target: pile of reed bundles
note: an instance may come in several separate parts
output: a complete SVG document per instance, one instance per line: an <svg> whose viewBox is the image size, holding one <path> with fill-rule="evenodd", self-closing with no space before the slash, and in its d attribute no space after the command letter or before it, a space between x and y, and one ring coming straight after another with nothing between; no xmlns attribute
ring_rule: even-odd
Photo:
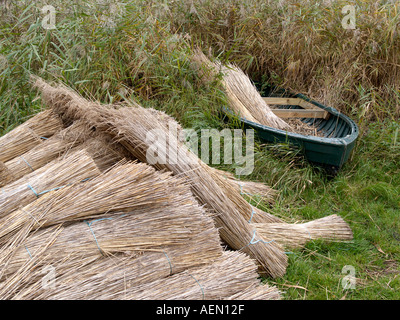
<svg viewBox="0 0 400 320"><path fill-rule="evenodd" d="M284 276L287 265L286 248L299 248L311 240L345 241L352 239L352 233L346 222L337 215L299 224L290 224L253 206L245 199L256 194L272 204L276 191L261 183L238 180L233 174L209 167L188 149L183 141L168 136L165 163L154 162L148 151L150 146L146 136L152 129L167 133L171 124L180 128L174 119L162 112L137 105L103 105L85 99L63 85L51 86L39 78L35 78L34 86L40 90L43 102L50 108L35 116L0 139L3 146L12 149L0 164L0 299L281 299L278 288L259 282L259 273L273 278ZM37 132L42 138L26 147L13 148L6 140L13 140L25 128L36 128L31 124L43 119L43 114L57 121L58 127L51 132ZM44 270L49 267L57 273L54 284L44 285ZM171 152L176 154L176 159L169 159Z"/></svg>
<svg viewBox="0 0 400 320"><path fill-rule="evenodd" d="M108 133L99 134L90 126L81 121L71 121L38 144L14 153L14 158L6 159L4 166L11 178L3 181L0 196L0 299L179 299L183 297L187 299L280 299L278 288L262 285L258 278L256 263L244 254L224 251L220 238L211 213L195 199L186 180L171 173L159 171L145 163L138 161L117 143L111 143ZM55 285L44 286L44 271L48 267L54 268L56 274ZM143 286L153 286L165 282L172 290L142 290ZM181 281L186 274L192 281Z"/></svg>

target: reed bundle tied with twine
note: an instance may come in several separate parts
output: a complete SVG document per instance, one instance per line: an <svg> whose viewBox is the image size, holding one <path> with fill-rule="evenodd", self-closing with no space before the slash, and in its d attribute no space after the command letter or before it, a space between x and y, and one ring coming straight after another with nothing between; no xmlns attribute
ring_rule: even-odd
<svg viewBox="0 0 400 320"><path fill-rule="evenodd" d="M260 235L265 239L273 239L287 248L299 248L305 245L308 241L320 239L326 241L348 241L353 239L353 234L348 224L339 216L334 214L329 216L304 223L299 224L277 223L255 223L254 225L257 229Z"/></svg>
<svg viewBox="0 0 400 320"><path fill-rule="evenodd" d="M47 194L26 206L11 213L0 219L0 242L11 241L14 235L23 230L34 230L59 223L75 221L97 217L105 213L109 214L115 212L128 212L141 208L163 207L170 205L172 198L182 194L187 194L187 187L182 183L177 184L177 178L171 176L170 172L162 173L156 172L155 169L143 163L132 163L128 162L116 166L108 171L82 183L73 184ZM186 205L193 205L194 197L191 201L187 200Z"/></svg>
<svg viewBox="0 0 400 320"><path fill-rule="evenodd" d="M186 179L191 186L192 191L202 204L215 213L214 219L219 230L222 239L234 249L245 252L257 260L260 266L260 271L274 277L282 276L286 272L287 258L282 247L275 242L266 242L261 239L249 222L252 211L250 204L243 198L231 184L227 184L219 175L213 175L212 169L204 163L183 144L172 136L164 142L160 141L149 142L149 134L155 136L167 134L167 129L151 112L139 106L116 109L103 106L97 103L87 101L73 92L63 87L52 87L40 79L36 79L35 86L40 89L44 102L65 121L85 120L97 130L109 133L136 158L143 162L148 162L159 170L167 170ZM165 158L165 162L155 161L154 156L147 152L151 146L159 151L158 157Z"/></svg>
<svg viewBox="0 0 400 320"><path fill-rule="evenodd" d="M260 285L257 275L257 268L253 260L239 252L225 251L221 257L217 259L211 264L198 268L189 269L170 277L147 283L141 286L132 287L126 290L120 297L125 297L126 299L143 300L151 299L154 300L221 300L228 299L232 296L255 285ZM264 285L265 293L264 299L279 299L279 291L275 288Z"/></svg>
<svg viewBox="0 0 400 320"><path fill-rule="evenodd" d="M0 219L4 219L14 211L35 201L43 195L55 189L93 177L101 173L98 169L93 160L85 150L81 150L55 160L45 166L15 181L0 189ZM0 224L2 229L5 227Z"/></svg>
<svg viewBox="0 0 400 320"><path fill-rule="evenodd" d="M255 262L242 253L226 251L210 262L201 266L182 266L177 273L170 273L170 259L160 252L147 252L125 256L126 255L116 255L100 259L88 265L66 270L57 279L57 287L43 289L40 281L30 282L29 278L34 277L34 272L24 272L24 279L21 281L21 275L17 274L2 285L10 292L9 288L13 288L16 294L11 296L7 294L3 297L14 299L59 300L67 299L72 300L92 299L97 300L138 300L207 299L219 300L224 299L256 298L267 300L280 300L280 293L276 288L261 284L257 277ZM20 286L21 282L28 283L22 290L15 290ZM182 256L182 249L175 251L176 257ZM4 290L0 289L0 298ZM150 259L154 259L154 267ZM159 278L159 273L165 275ZM156 266L161 267L157 272Z"/></svg>
<svg viewBox="0 0 400 320"><path fill-rule="evenodd" d="M4 163L3 168L0 168L0 186L3 186L24 176L42 167L52 161L56 159L91 137L92 131L82 122L77 121L77 122L55 134L38 145L21 155ZM1 177L3 175L4 181Z"/></svg>
<svg viewBox="0 0 400 320"><path fill-rule="evenodd" d="M267 104L262 98L257 89L246 74L239 68L231 64L224 65L219 61L212 62L201 50L197 49L193 55L192 60L195 67L205 83L210 83L220 73L222 73L222 85L226 95L230 109L235 113L248 120L278 129L287 130L291 129L290 125L274 114Z"/></svg>
<svg viewBox="0 0 400 320"><path fill-rule="evenodd" d="M308 242L312 240L337 241L348 241L353 239L353 234L348 224L339 215L332 215L319 219L299 224L295 224L287 223L273 215L265 212L256 207L252 206L252 215L250 220L262 238L266 241L275 241L285 247L294 249L302 247ZM246 182L236 180L233 176L223 171L214 169L214 173L226 179L230 179L234 186L235 182L240 185L240 194L245 195L252 199L262 194L263 189L262 184L255 182ZM215 181L221 181L219 178Z"/></svg>
<svg viewBox="0 0 400 320"><path fill-rule="evenodd" d="M146 203L143 199L139 200L143 205L125 213L102 214L102 218L73 223L64 227L46 251L40 263L36 263L36 268L40 265L51 265L59 270L75 270L76 259L80 261L78 265L83 266L103 257L123 253L140 253L142 256L137 266L139 271L146 259L148 266L154 257L162 260L160 265L164 267L169 258L171 265L162 272L159 272L160 264L151 265L145 280L153 273L153 278L157 279L160 274L167 276L171 273L175 273L184 268L208 263L222 254L219 236L212 219L195 200L188 187L184 193L179 179L171 179L175 181L175 186L168 185L173 181L165 181L166 187L170 192L169 197L162 196L161 202L157 202L155 197L151 197L151 203ZM3 260L0 266L0 273L5 277L16 272L30 259L36 257L48 240L48 236L60 228L56 225L46 228L42 228L28 235L26 239L13 252L7 260ZM136 194L135 198L140 198L143 194Z"/></svg>
<svg viewBox="0 0 400 320"><path fill-rule="evenodd" d="M211 221L211 226L203 214L201 221L196 224L206 223L200 228L193 228L181 235L177 232L173 222L169 221L163 225L163 219L159 220L158 229L163 229L165 233L172 227L171 233L171 244L164 244L169 240L157 238L155 231L144 236L145 232L138 230L142 225L128 224L135 229L135 234L128 229L128 235L123 236L123 232L113 229L108 237L106 233L99 233L99 229L93 231L93 235L87 226L82 225L83 237L89 232L88 241L81 241L85 249L81 252L77 246L77 241L73 241L71 232L62 230L58 238L43 251L40 246L30 247L33 241L29 235L26 243L18 249L18 257L13 257L5 274L4 281L0 283L0 299L47 299L58 292L62 292L64 298L81 299L112 299L115 293L127 287L138 286L160 279L165 278L193 267L209 264L222 255L222 248L219 243L219 236ZM49 264L57 270L57 290L49 291L41 285L43 275L40 271ZM63 252L50 248L54 245L61 249L66 248L67 244L61 241L67 237L75 247ZM107 248L111 254L103 257L96 245L96 240L102 249ZM46 245L46 235L42 232L40 244ZM145 237L152 240L135 244L135 239L139 241ZM15 292L5 291L14 282ZM35 261L34 268L27 268L31 259ZM115 276L115 270L123 272L123 277ZM26 248L36 249L29 257ZM45 230L50 234L56 227L50 227ZM110 231L110 227L103 225L102 229ZM124 244L122 239L127 239L128 243ZM11 274L7 271L16 270ZM69 234L63 236L64 231Z"/></svg>
<svg viewBox="0 0 400 320"><path fill-rule="evenodd" d="M63 124L60 118L49 109L39 113L0 138L0 162L6 162L23 154L44 141L45 139L50 137L63 128Z"/></svg>

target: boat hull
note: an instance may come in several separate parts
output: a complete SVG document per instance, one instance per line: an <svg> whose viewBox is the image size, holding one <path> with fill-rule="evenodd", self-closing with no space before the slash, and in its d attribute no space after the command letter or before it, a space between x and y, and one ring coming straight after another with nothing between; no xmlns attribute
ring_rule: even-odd
<svg viewBox="0 0 400 320"><path fill-rule="evenodd" d="M318 131L322 131L325 137L312 136L289 132L258 124L243 118L238 118L245 129L255 129L255 134L260 140L273 143L287 143L301 148L306 159L310 162L328 167L332 167L338 170L347 162L355 145L359 132L358 127L354 121L334 108L325 106L301 94L297 94L289 96L299 98L327 111L330 115L329 119L318 120L309 118L301 119L304 123L309 123L318 121ZM296 106L281 106L287 108L299 108Z"/></svg>

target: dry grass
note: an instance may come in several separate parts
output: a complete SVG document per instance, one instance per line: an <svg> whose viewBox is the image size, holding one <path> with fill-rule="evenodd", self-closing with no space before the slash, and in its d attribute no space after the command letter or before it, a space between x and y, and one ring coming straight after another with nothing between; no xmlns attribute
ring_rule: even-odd
<svg viewBox="0 0 400 320"><path fill-rule="evenodd" d="M358 116L361 121L387 118L396 120L400 114L398 95L400 67L399 56L400 39L398 35L399 5L397 1L358 0L354 1L325 1L321 2L303 1L266 1L253 0L245 3L234 0L217 1L213 0L193 0L193 4L196 8L196 15L190 17L182 8L184 2L180 1L170 5L169 18L172 22L174 31L183 30L190 34L192 43L197 43L205 49L211 47L214 55L233 62L252 76L254 80L287 88L310 96L326 105L332 106L347 114ZM356 29L347 29L342 26L342 19L346 16L340 12L347 5L354 5L356 9Z"/></svg>

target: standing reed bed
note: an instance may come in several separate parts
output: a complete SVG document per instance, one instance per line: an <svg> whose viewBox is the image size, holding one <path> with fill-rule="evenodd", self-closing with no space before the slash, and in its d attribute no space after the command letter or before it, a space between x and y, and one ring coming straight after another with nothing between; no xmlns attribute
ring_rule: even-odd
<svg viewBox="0 0 400 320"><path fill-rule="evenodd" d="M0 138L0 162L6 162L23 154L53 135L62 129L63 125L61 119L49 109L38 114L11 131Z"/></svg>
<svg viewBox="0 0 400 320"><path fill-rule="evenodd" d="M149 162L159 170L167 170L185 179L191 186L192 191L202 204L215 213L215 222L220 232L221 238L233 248L245 252L257 260L260 266L260 271L272 277L279 277L285 273L287 265L287 258L282 247L275 242L266 242L259 238L256 231L249 223L252 211L250 204L229 184L224 184L223 180L216 182L221 177L212 175L212 169L204 163L188 150L186 146L172 137L166 141L167 145L158 141L153 144L160 152L159 157L164 158L166 162L160 163L148 157L149 144L147 135L152 132L157 135L168 133L164 125L150 112L139 106L116 109L106 107L96 103L88 101L67 89L60 87L56 88L49 85L40 79L36 79L35 86L41 90L43 101L65 121L74 121L80 119L84 119L97 130L109 133L136 158L143 162ZM176 159L171 159L168 155L173 155ZM219 186L224 185L224 189Z"/></svg>

